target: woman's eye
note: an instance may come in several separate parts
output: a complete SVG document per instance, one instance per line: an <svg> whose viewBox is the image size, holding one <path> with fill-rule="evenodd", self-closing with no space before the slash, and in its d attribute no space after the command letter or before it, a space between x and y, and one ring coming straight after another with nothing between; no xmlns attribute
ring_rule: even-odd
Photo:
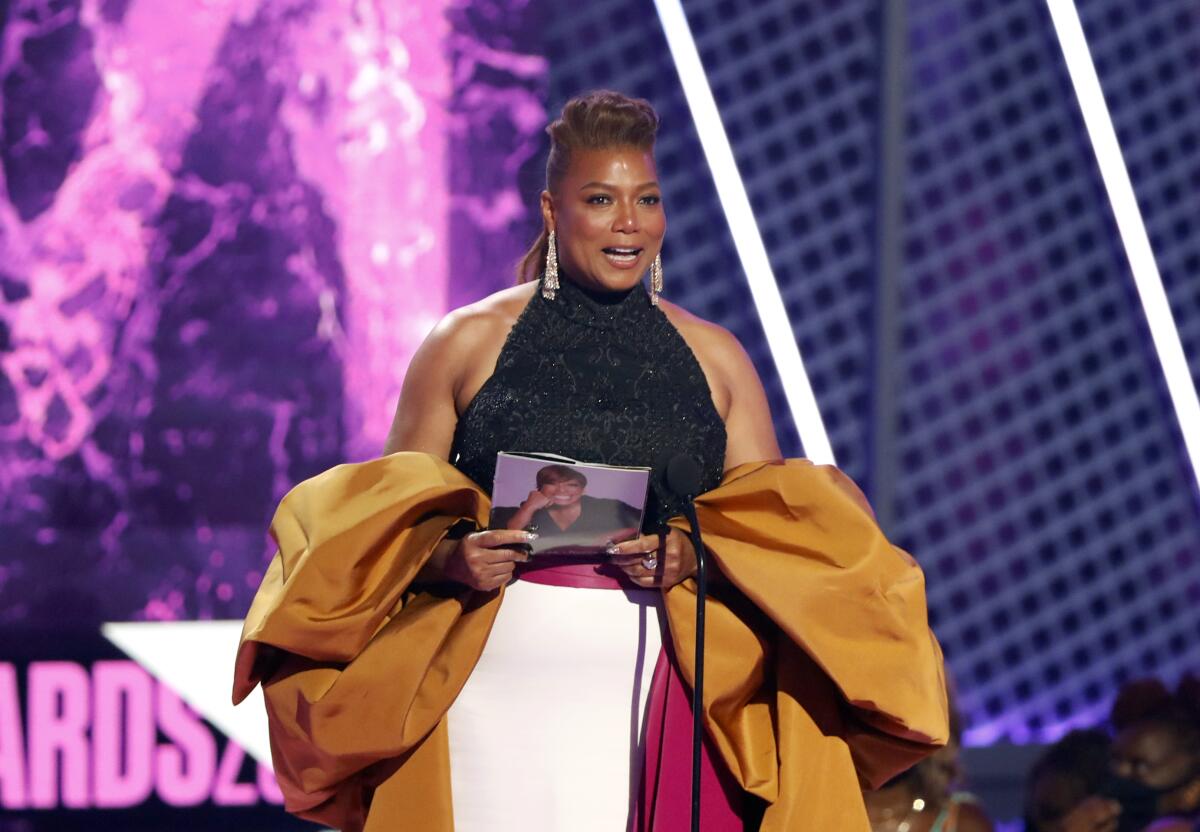
<svg viewBox="0 0 1200 832"><path fill-rule="evenodd" d="M590 204L605 204L610 201L608 195L598 194L588 198L587 202Z"/></svg>
<svg viewBox="0 0 1200 832"><path fill-rule="evenodd" d="M642 203L650 205L656 205L661 202L661 198L656 195L649 195L642 198Z"/></svg>

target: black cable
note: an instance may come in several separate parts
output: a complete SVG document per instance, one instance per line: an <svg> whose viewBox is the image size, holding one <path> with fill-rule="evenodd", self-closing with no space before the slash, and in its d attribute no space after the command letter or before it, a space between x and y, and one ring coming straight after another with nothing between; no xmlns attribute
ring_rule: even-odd
<svg viewBox="0 0 1200 832"><path fill-rule="evenodd" d="M696 634L695 651L695 670L692 695L692 767L691 832L700 832L700 784L703 729L703 702L706 598L707 594L707 560L693 500L700 491L700 468L694 460L682 454L672 458L666 467L666 482L670 490L684 499L684 513L691 527L690 536L695 552L697 564L696 578L697 584Z"/></svg>
<svg viewBox="0 0 1200 832"><path fill-rule="evenodd" d="M697 582L696 636L695 659L695 677L692 695L693 726L692 771L692 831L700 831L700 795L701 749L703 733L703 701L705 633L705 614L707 590L707 559L701 538L694 508L689 500L687 510L689 522L692 528L691 537L696 554L697 564L696 578Z"/></svg>

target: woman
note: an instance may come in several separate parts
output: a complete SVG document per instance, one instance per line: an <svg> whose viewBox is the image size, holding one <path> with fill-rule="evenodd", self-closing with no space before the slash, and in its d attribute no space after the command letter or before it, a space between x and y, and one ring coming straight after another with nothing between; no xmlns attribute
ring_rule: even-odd
<svg viewBox="0 0 1200 832"><path fill-rule="evenodd" d="M644 702L660 646L659 628L644 625L661 591L694 574L696 558L686 535L672 529L660 540L657 527L678 509L661 482L666 458L684 452L704 462L705 491L717 485L723 471L745 462L780 458L763 390L749 359L730 334L661 299L647 303L641 280L659 258L667 225L651 147L658 119L646 104L603 95L566 105L563 118L549 128L553 143L541 205L545 230L520 267L524 283L454 312L435 328L410 365L386 451L422 451L451 461L483 488L492 482L497 451L549 452L588 462L655 466L645 535L620 545L612 561L628 578L634 593L572 591L527 580L512 585L488 645L495 650L533 638L544 618L575 623L579 630L563 640L558 657L585 653L594 672L570 693L577 702L589 691L581 716L547 726L561 741L531 735L532 717L548 704L530 701L522 680L536 678L535 689L560 689L552 682L568 659L492 673L490 650L448 714L457 828L494 828L497 811L514 814L525 796L508 784L498 786L513 802L486 788L490 773L515 751L538 762L538 783L555 771L588 786L556 803L595 820L597 830L622 828L640 772L630 770L630 715L625 705L598 719L599 702L628 702L635 691ZM493 590L509 583L524 553L502 545L512 538L481 531L444 546L432 557L424 578L443 576L478 590ZM495 727L503 712L486 704L510 699L528 703L530 717L507 721L504 732ZM534 828L566 827L573 818L536 818L527 813L518 819ZM596 758L601 752L610 776L597 784ZM594 749L588 761L571 750L579 746ZM623 787L627 799L613 802L609 792ZM604 428L618 418L625 424L610 433ZM533 279L543 267L549 274L541 283ZM565 753L545 754L546 744ZM616 669L636 666L631 676Z"/></svg>
<svg viewBox="0 0 1200 832"><path fill-rule="evenodd" d="M552 141L541 207L545 229L521 265L521 284L449 314L431 333L408 369L384 459L335 469L298 486L282 503L272 528L281 549L246 620L234 697L264 681L277 771L290 810L344 828L391 829L415 822L421 829L687 829L690 765L687 692L692 670L695 554L664 476L667 460L684 453L699 462L705 493L695 500L716 575L708 607L703 824L707 832L758 827L767 830L867 830L859 783L879 784L945 742L945 700L940 651L928 630L921 573L910 557L886 544L857 489L835 469L781 458L762 386L745 352L729 333L661 299L665 217L652 154L658 117L646 102L602 91L571 100L548 130ZM487 524L487 490L499 451L547 452L591 462L652 468L643 533L613 548L617 580L587 566L565 578L528 562L523 529L473 531Z"/></svg>

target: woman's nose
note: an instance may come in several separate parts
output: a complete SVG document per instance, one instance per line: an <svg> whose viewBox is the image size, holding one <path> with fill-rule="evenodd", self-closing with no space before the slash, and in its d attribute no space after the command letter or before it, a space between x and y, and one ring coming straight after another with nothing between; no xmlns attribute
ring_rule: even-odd
<svg viewBox="0 0 1200 832"><path fill-rule="evenodd" d="M635 213L632 209L622 209L618 214L614 223L614 230L629 232L637 230L637 221Z"/></svg>

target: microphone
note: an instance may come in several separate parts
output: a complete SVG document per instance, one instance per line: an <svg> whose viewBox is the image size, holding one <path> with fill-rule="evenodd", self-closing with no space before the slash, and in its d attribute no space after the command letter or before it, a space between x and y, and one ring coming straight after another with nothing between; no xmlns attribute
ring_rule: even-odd
<svg viewBox="0 0 1200 832"><path fill-rule="evenodd" d="M700 788L703 698L705 627L705 609L707 590L706 554L703 546L699 524L693 500L701 490L701 469L692 457L678 453L670 459L665 469L665 480L668 490L685 501L683 510L691 529L691 538L697 559L697 594L695 664L695 676L692 694L692 767L691 832L700 832Z"/></svg>

